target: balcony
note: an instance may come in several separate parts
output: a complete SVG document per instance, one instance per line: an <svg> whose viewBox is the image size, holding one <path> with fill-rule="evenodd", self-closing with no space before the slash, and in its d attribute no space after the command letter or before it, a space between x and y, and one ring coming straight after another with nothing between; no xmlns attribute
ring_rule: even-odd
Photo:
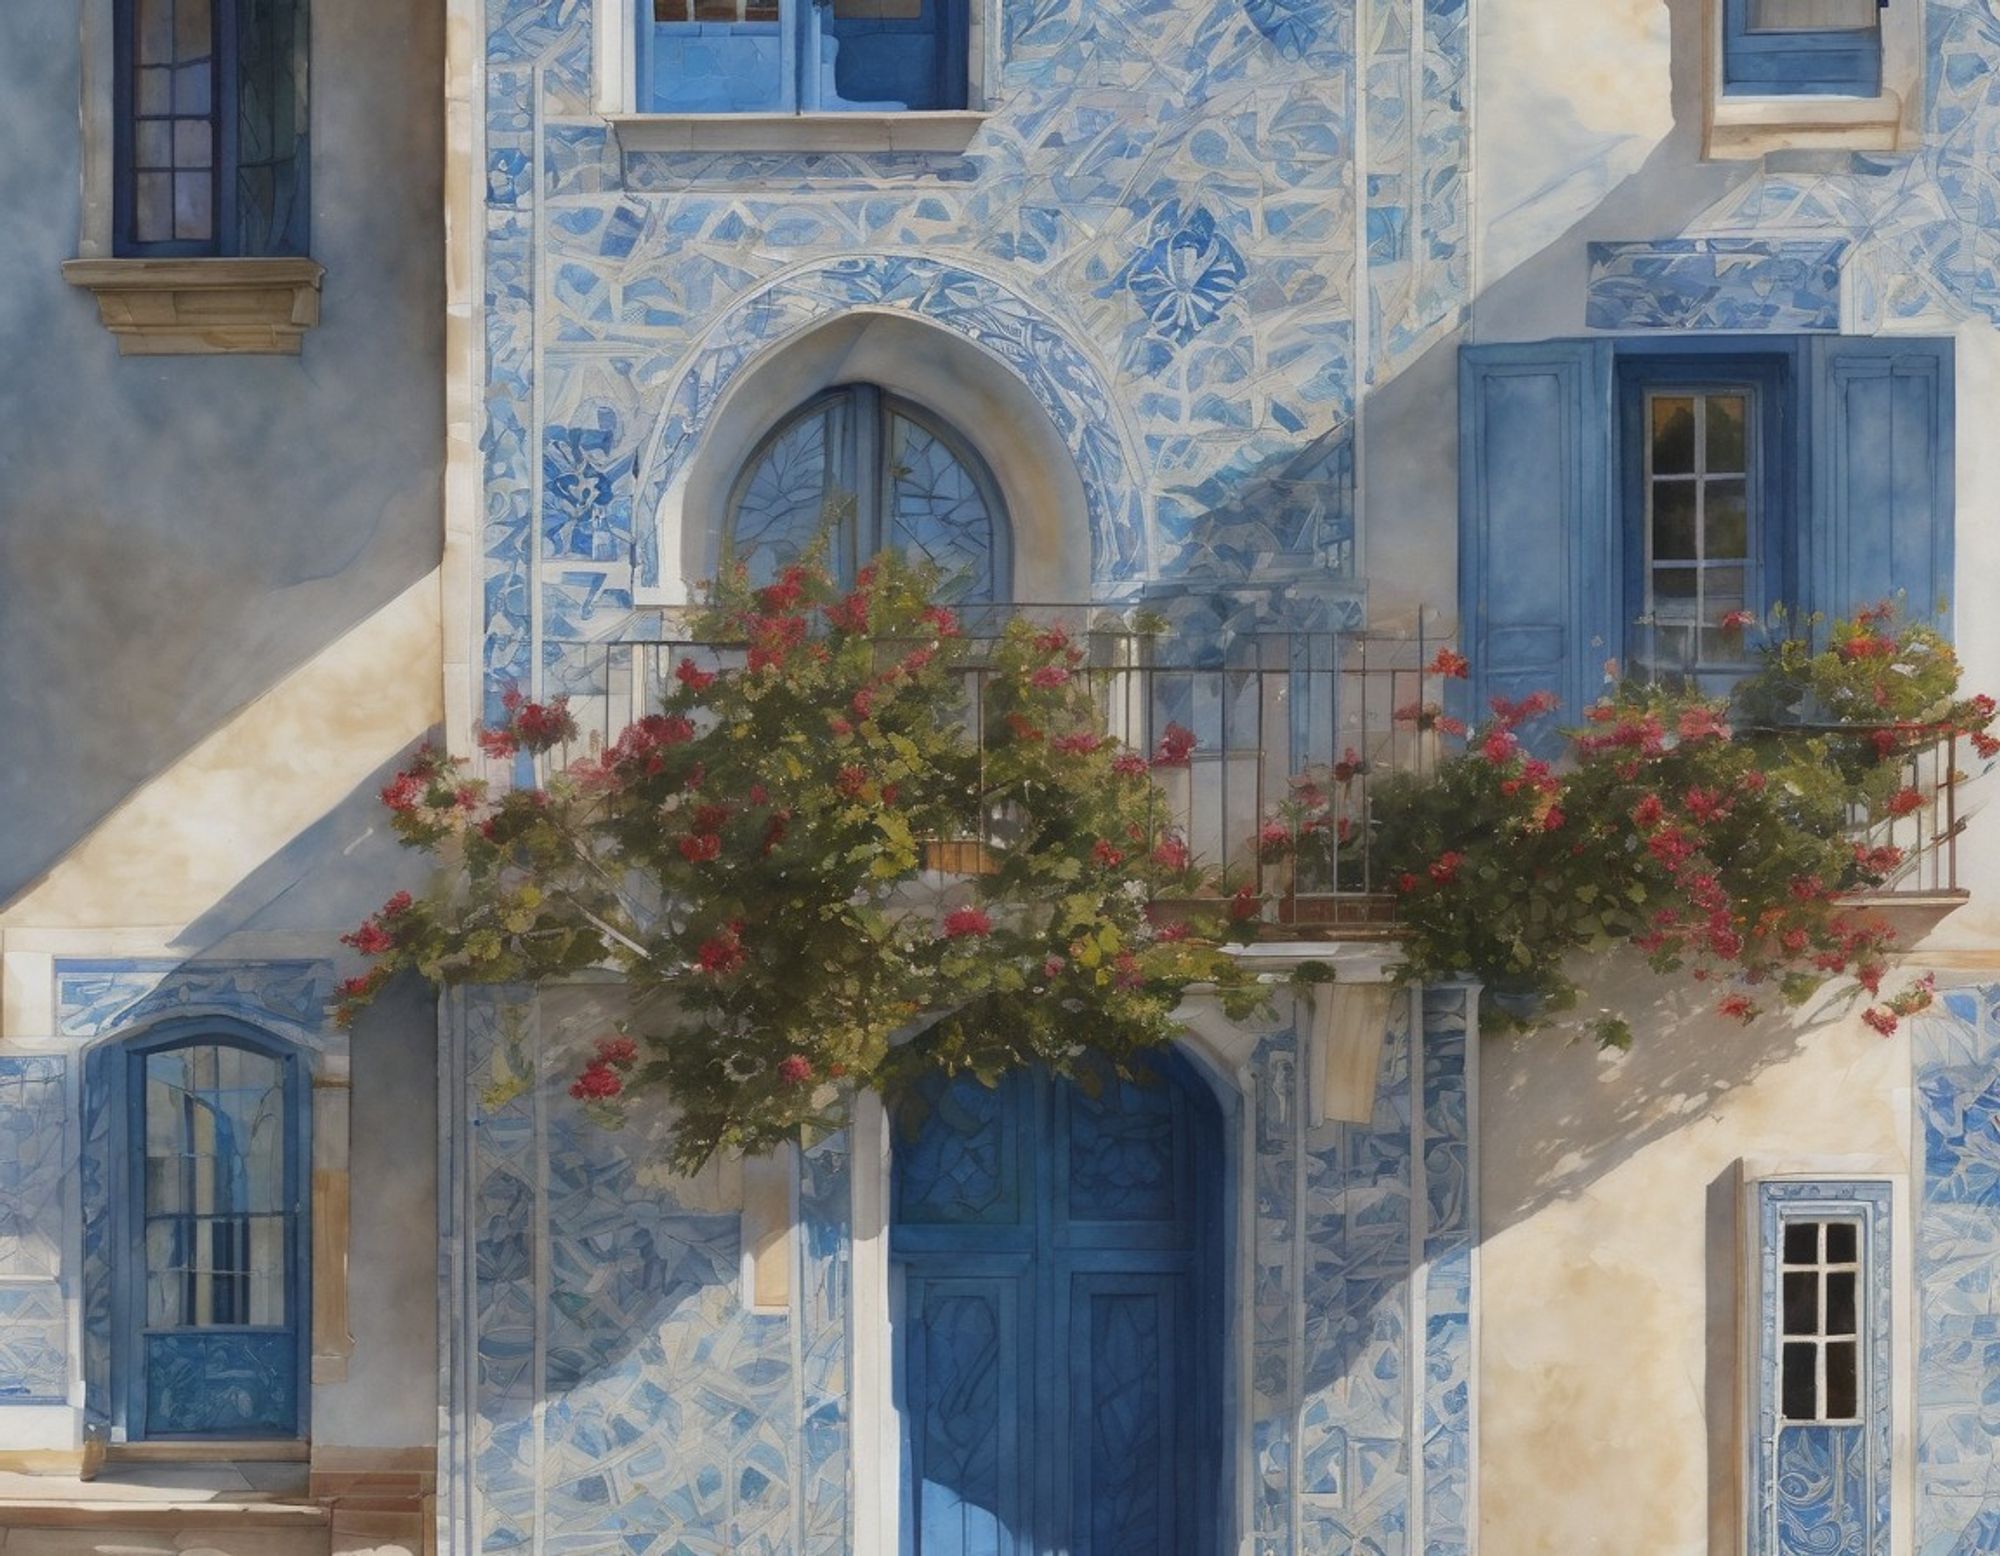
<svg viewBox="0 0 2000 1556"><path fill-rule="evenodd" d="M1172 727L1194 736L1185 765L1156 767L1163 827L1179 831L1204 882L1195 895L1180 877L1156 881L1155 909L1164 917L1206 906L1247 885L1260 900L1265 933L1287 939L1368 940L1395 936L1395 893L1372 849L1371 800L1377 786L1391 774L1425 774L1457 745L1412 713L1449 702L1448 681L1427 669L1448 638L1328 632L1256 632L1210 646L1153 627L1125 606L1015 606L964 611L970 646L964 664L969 728L986 729L992 646L1008 619L1023 615L1041 627L1063 626L1087 655L1082 670L1110 734L1135 751L1156 752ZM738 647L663 635L575 648L566 659L562 685L581 731L576 746L554 753L557 765L600 749L658 704L683 659L710 670L741 662ZM1907 757L1909 782L1937 799L1910 815L1889 819L1853 818L1857 845L1896 848L1902 857L1888 884L1852 899L1857 907L1947 912L1967 896L1957 885L1956 739L1950 737ZM1304 780L1320 787L1327 827L1345 840L1342 845L1266 850L1258 835ZM962 835L936 841L929 855L948 872L976 872L986 851L1006 848L1009 818L970 797ZM1866 738L1850 725L1837 733Z"/></svg>

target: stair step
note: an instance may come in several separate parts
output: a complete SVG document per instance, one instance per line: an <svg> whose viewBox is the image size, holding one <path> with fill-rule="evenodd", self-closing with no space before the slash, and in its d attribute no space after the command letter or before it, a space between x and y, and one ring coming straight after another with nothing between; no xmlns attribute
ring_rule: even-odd
<svg viewBox="0 0 2000 1556"><path fill-rule="evenodd" d="M124 1498L100 1501L38 1501L15 1499L0 1501L0 1529L111 1529L189 1531L314 1529L330 1523L329 1509L315 1502L239 1499L229 1501L188 1499L154 1500Z"/></svg>

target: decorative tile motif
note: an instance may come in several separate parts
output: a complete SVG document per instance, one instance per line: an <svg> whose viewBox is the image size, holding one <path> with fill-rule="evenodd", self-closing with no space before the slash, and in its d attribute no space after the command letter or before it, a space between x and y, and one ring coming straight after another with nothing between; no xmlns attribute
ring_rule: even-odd
<svg viewBox="0 0 2000 1556"><path fill-rule="evenodd" d="M1849 246L1844 238L1807 241L1690 238L1639 242L1595 242L1588 245L1590 275L1586 323L1592 329L1663 329L1833 331L1840 329L1841 264Z"/></svg>
<svg viewBox="0 0 2000 1556"><path fill-rule="evenodd" d="M68 1172L69 1142L66 1102L67 1059L59 1056L0 1057L0 1281L0 1405L66 1401L68 1392L68 1323L62 1286L64 1226L63 1191Z"/></svg>
<svg viewBox="0 0 2000 1556"><path fill-rule="evenodd" d="M1145 316L1144 335L1127 351L1126 367L1144 374L1161 372L1173 359L1175 351L1216 320L1241 287L1247 270L1241 255L1207 209L1197 204L1185 210L1179 200L1172 200L1153 215L1151 240L1099 295L1123 288L1137 300Z"/></svg>
<svg viewBox="0 0 2000 1556"><path fill-rule="evenodd" d="M214 962L121 959L100 961L62 959L56 965L57 1031L63 1038L86 1039L180 1015L229 1014L297 1041L316 1042L333 989L332 964L318 961Z"/></svg>
<svg viewBox="0 0 2000 1556"><path fill-rule="evenodd" d="M1950 991L1933 1013L1912 1023L1912 1053L1922 1168L1918 1197L1915 1257L1919 1332L1915 1391L1917 1462L1916 1549L1920 1556L1963 1556L2000 1548L2000 1377L2000 984Z"/></svg>

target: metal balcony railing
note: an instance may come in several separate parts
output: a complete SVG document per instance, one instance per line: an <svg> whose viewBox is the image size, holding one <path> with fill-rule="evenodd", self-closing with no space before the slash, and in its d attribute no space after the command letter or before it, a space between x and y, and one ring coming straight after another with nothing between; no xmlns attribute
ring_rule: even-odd
<svg viewBox="0 0 2000 1556"><path fill-rule="evenodd" d="M1164 809L1157 822L1184 839L1208 897L1248 884L1265 903L1265 916L1318 933L1360 938L1393 932L1394 894L1371 850L1370 803L1376 787L1389 774L1429 772L1448 747L1420 711L1446 702L1446 681L1427 668L1446 639L1362 634L1277 632L1238 635L1211 653L1196 654L1174 633L1138 631L1114 607L1014 606L963 611L970 643L962 665L969 729L984 730L993 642L1012 616L1067 629L1087 657L1077 674L1089 687L1109 733L1135 751L1154 754L1173 725L1194 736L1186 764L1154 769ZM558 764L601 749L638 718L655 710L684 658L711 670L741 662L741 649L688 639L614 641L569 651L564 677L580 732L578 746L555 754ZM1887 884L1866 895L1874 903L1956 896L1956 740L1948 738L1907 756L1908 781L1933 799L1911 815L1889 819L1853 818L1857 845L1899 849L1900 861ZM1274 851L1259 847L1259 831L1296 796L1301 775L1316 785L1324 830L1311 846ZM963 843L1005 847L1005 815L967 815ZM1189 891L1183 879L1160 872L1155 896L1174 900ZM1345 846L1326 846L1337 831Z"/></svg>

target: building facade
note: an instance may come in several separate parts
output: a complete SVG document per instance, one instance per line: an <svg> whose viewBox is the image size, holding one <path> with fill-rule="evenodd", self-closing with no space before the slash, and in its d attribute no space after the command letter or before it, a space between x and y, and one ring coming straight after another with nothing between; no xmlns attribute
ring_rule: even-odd
<svg viewBox="0 0 2000 1556"><path fill-rule="evenodd" d="M199 1546L543 1553L1713 1553L1958 1556L2000 1548L2000 927L1976 761L1954 794L1971 825L1894 909L1940 1006L1886 1041L1838 999L1745 1029L1617 959L1592 970L1592 999L1633 1017L1633 1051L1601 1055L1576 1025L1482 1035L1483 989L1392 985L1392 943L1273 927L1248 955L1273 972L1330 960L1340 982L1240 1023L1196 1000L1164 1087L1087 1099L1033 1079L957 1093L913 1134L864 1101L851 1130L802 1150L669 1175L664 1114L603 1131L565 1093L614 1004L607 989L396 991L348 1037L324 1019L344 930L421 868L385 846L373 794L422 738L465 752L508 695L565 696L595 735L644 711L689 600L726 555L772 567L834 515L837 563L895 545L943 559L970 606L1157 611L1173 656L1142 717L1186 720L1211 753L1183 796L1197 842L1228 847L1293 765L1381 749L1436 644L1468 656L1472 705L1545 687L1583 707L1615 664L1725 687L1737 668L1708 630L1732 609L1845 612L1887 596L1952 633L1974 689L2000 681L2000 637L1982 610L2000 481L1979 417L2000 365L1990 168L2000 147L2000 21L1974 0L1625 0L1593 6L1478 0L449 0L440 10L353 4L235 6L31 2L1 23L25 141L5 207L13 394L0 641L11 743L0 1074L20 1189L0 1292L0 1469L44 1474L0 1500L7 1543L99 1550L146 1529ZM226 1206L208 1180L153 1161L239 1163ZM1369 1059L1342 1091L1331 1045L1359 1030ZM154 567L88 566L146 535ZM273 1454L309 1472L262 1496Z"/></svg>

